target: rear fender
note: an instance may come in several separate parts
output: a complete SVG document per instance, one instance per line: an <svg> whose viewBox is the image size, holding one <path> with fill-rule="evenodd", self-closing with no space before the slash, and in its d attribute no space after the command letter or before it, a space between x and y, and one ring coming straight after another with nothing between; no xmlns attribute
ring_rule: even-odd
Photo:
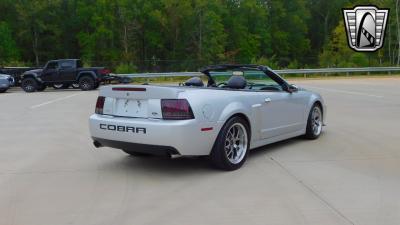
<svg viewBox="0 0 400 225"><path fill-rule="evenodd" d="M91 71L81 71L83 72L79 72L77 77L77 81L79 81L80 78L84 76L89 76L93 78L95 81L97 77L97 76L95 72Z"/></svg>
<svg viewBox="0 0 400 225"><path fill-rule="evenodd" d="M249 108L242 103L240 102L231 102L223 109L218 120L221 121L225 121L233 115L239 113L246 115L248 118L251 114L251 111L246 108Z"/></svg>
<svg viewBox="0 0 400 225"><path fill-rule="evenodd" d="M236 114L241 114L245 116L249 122L250 123L249 125L251 129L251 133L254 133L253 129L254 119L253 113L249 107L244 104L240 102L231 102L223 109L218 120L219 121L223 121L224 123L231 117Z"/></svg>

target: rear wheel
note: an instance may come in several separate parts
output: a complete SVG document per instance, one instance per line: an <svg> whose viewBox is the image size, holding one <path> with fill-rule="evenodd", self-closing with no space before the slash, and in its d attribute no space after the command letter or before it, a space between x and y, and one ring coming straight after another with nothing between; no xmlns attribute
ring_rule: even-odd
<svg viewBox="0 0 400 225"><path fill-rule="evenodd" d="M21 81L21 85L22 89L26 92L35 92L37 90L38 86L38 85L37 81L33 78L25 78Z"/></svg>
<svg viewBox="0 0 400 225"><path fill-rule="evenodd" d="M317 139L320 135L322 131L323 121L323 115L321 107L317 104L314 104L310 111L308 118L306 132L305 137L308 139Z"/></svg>
<svg viewBox="0 0 400 225"><path fill-rule="evenodd" d="M81 89L81 90L86 91L94 89L95 85L95 82L93 78L88 76L84 76L79 79L79 85Z"/></svg>
<svg viewBox="0 0 400 225"><path fill-rule="evenodd" d="M249 126L246 121L242 118L238 117L233 117L227 121L221 130L214 145L210 155L211 160L213 164L217 167L221 169L230 171L235 170L239 168L243 165L247 158L248 153L250 144L250 139Z"/></svg>

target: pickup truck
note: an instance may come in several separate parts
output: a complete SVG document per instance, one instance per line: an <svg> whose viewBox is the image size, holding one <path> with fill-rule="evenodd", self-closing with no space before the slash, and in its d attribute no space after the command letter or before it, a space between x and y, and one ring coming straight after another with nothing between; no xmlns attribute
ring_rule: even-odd
<svg viewBox="0 0 400 225"><path fill-rule="evenodd" d="M60 59L58 60L52 60L46 63L45 67L42 69L35 69L24 72L21 77L21 87L24 91L29 92L42 91L51 86L57 89L60 88L67 88L71 85L85 91L97 89L101 83L109 79L110 70L100 67L84 68L80 59Z"/></svg>

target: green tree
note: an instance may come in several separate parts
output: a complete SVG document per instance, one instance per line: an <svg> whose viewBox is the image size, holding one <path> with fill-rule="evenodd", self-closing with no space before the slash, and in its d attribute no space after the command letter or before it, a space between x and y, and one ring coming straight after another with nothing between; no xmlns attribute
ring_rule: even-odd
<svg viewBox="0 0 400 225"><path fill-rule="evenodd" d="M192 27L195 27L192 37L190 41L189 46L195 54L192 56L201 62L208 64L213 63L217 63L225 59L224 55L227 35L224 31L224 25L222 19L222 15L226 14L226 10L218 1L212 0L196 0L192 2L194 3L193 8L195 16L192 22ZM192 41L194 45L190 44Z"/></svg>
<svg viewBox="0 0 400 225"><path fill-rule="evenodd" d="M353 51L348 45L347 40L346 32L343 23L340 23L335 29L332 34L331 39L325 47L320 57L320 65L324 67L358 67L369 66L369 60L368 53L362 53Z"/></svg>
<svg viewBox="0 0 400 225"><path fill-rule="evenodd" d="M306 6L306 0L271 0L270 19L271 20L270 31L272 37L270 45L273 53L275 54L278 59L281 66L286 66L293 60L297 60L300 64L307 63L304 56L310 53L310 41L308 37L308 29L307 22L310 16L309 10Z"/></svg>
<svg viewBox="0 0 400 225"><path fill-rule="evenodd" d="M21 45L26 47L24 57L30 59L33 53L33 58L36 65L56 56L55 52L59 49L62 44L62 39L57 35L59 32L59 27L57 23L57 16L58 1L25 0L18 0L15 6L18 14L16 16L18 20L17 27L18 25L18 38Z"/></svg>
<svg viewBox="0 0 400 225"><path fill-rule="evenodd" d="M95 1L95 4L88 4L88 1L84 0L79 0L77 3L77 14L79 25L81 28L77 35L78 42L81 49L81 57L87 62L91 62L102 63L106 61L113 61L117 60L119 56L118 52L118 43L115 32L112 31L115 24L115 18L113 13L116 7L115 2L102 0Z"/></svg>
<svg viewBox="0 0 400 225"><path fill-rule="evenodd" d="M310 54L313 58L309 60L312 63L317 63L318 57L313 57L320 54L321 50L325 44L329 41L331 33L338 23L343 23L342 8L348 5L349 0L335 0L331 1L319 0L308 0L306 4L310 11L310 18L308 21L308 36L310 40L311 53Z"/></svg>
<svg viewBox="0 0 400 225"><path fill-rule="evenodd" d="M1 0L0 5L1 38L2 44L1 61L15 58L38 65L50 59L59 58L81 58L88 64L102 65L122 70L155 71L194 70L206 64L223 63L227 62L236 63L264 62L276 67L289 68L324 65L331 66L345 65L349 66L362 65L400 65L400 0L372 0L364 1L334 0L330 1L316 0L181 0L56 0L49 1L37 0ZM375 53L357 54L347 47L344 28L337 28L339 23L343 27L342 8L362 4L368 3L391 8L384 48Z"/></svg>
<svg viewBox="0 0 400 225"><path fill-rule="evenodd" d="M6 63L12 61L19 60L19 52L14 39L13 38L12 33L7 23L5 22L0 22L0 63Z"/></svg>
<svg viewBox="0 0 400 225"><path fill-rule="evenodd" d="M268 20L268 7L264 1L251 0L245 1L226 0L225 3L228 7L229 13L224 19L225 28L228 34L227 43L227 56L230 61L242 63L250 63L255 58L261 57L269 53L271 37L271 32L269 32L269 24L272 22Z"/></svg>

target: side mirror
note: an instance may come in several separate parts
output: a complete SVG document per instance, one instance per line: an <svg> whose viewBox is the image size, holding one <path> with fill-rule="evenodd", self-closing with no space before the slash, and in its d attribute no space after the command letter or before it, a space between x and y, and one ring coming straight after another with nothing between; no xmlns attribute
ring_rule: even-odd
<svg viewBox="0 0 400 225"><path fill-rule="evenodd" d="M286 85L285 91L290 92L288 93L293 93L298 91L298 87L296 85L292 84L291 84L287 86Z"/></svg>
<svg viewBox="0 0 400 225"><path fill-rule="evenodd" d="M292 84L291 83L290 88L293 92L297 92L298 91L298 87L294 84Z"/></svg>

